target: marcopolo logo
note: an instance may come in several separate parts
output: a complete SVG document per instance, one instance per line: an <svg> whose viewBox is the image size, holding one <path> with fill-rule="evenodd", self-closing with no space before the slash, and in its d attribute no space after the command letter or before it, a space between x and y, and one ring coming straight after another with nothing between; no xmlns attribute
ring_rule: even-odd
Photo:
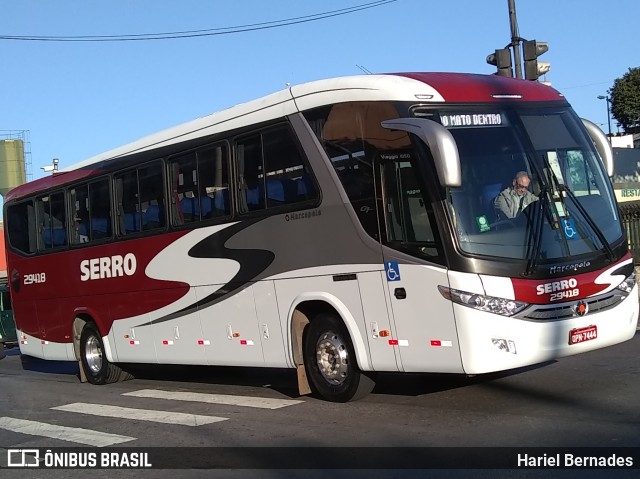
<svg viewBox="0 0 640 479"><path fill-rule="evenodd" d="M80 281L86 281L127 276L131 276L136 272L137 264L136 256L132 253L124 255L117 255L95 258L84 260L80 263L80 270L81 272Z"/></svg>

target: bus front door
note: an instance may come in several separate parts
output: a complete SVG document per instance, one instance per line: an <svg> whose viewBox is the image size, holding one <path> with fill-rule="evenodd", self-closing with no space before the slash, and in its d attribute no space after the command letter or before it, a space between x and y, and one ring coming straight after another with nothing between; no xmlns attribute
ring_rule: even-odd
<svg viewBox="0 0 640 479"><path fill-rule="evenodd" d="M438 285L448 285L446 269L427 265L413 264L389 256L385 260L385 270L396 334L393 340L399 352L404 372L434 372L457 373L462 372L459 349L451 302L442 297L438 290Z"/></svg>
<svg viewBox="0 0 640 479"><path fill-rule="evenodd" d="M435 262L442 257L436 234L437 228L424 185L414 168L411 153L398 152L397 154L387 154L382 160L382 189L384 193L384 213L380 215L384 229L386 245L382 248L388 295L395 326L394 344L398 349L404 371L419 372L462 372L459 349L451 302L440 294L438 286L448 284L447 269Z"/></svg>

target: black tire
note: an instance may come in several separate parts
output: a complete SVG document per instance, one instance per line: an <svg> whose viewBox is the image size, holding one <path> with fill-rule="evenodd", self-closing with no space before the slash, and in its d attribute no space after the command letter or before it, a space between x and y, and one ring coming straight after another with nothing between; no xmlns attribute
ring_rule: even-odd
<svg viewBox="0 0 640 479"><path fill-rule="evenodd" d="M362 398L374 388L375 382L358 368L352 343L348 331L341 320L330 314L322 313L313 319L305 329L303 347L304 362L308 378L313 392L326 400L334 402L345 402Z"/></svg>
<svg viewBox="0 0 640 479"><path fill-rule="evenodd" d="M95 324L87 322L83 328L80 339L80 358L83 370L86 378L89 383L97 385L112 383L133 378L130 374L124 371L119 367L109 362L104 353L104 345L100 334Z"/></svg>

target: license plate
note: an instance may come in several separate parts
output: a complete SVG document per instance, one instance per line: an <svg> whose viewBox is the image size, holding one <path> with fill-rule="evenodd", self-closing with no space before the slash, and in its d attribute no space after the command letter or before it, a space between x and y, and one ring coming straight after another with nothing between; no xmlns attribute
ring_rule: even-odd
<svg viewBox="0 0 640 479"><path fill-rule="evenodd" d="M597 338L597 327L594 325L592 326L576 329L571 330L569 334L569 345L571 345L595 339Z"/></svg>

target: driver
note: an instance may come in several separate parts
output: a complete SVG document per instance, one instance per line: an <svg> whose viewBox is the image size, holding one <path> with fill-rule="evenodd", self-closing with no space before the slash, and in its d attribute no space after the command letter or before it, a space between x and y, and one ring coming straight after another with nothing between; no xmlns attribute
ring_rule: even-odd
<svg viewBox="0 0 640 479"><path fill-rule="evenodd" d="M530 204L538 200L538 197L529 191L530 179L527 171L518 171L513 179L512 186L505 189L498 195L494 201L495 208L501 214L510 219L515 218Z"/></svg>

